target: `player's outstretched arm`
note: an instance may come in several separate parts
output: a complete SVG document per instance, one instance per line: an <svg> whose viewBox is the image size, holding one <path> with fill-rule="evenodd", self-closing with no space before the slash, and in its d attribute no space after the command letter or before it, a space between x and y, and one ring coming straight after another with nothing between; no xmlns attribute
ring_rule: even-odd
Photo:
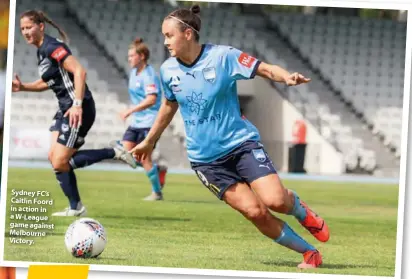
<svg viewBox="0 0 412 279"><path fill-rule="evenodd" d="M152 106L156 103L156 98L158 97L154 94L150 94L145 96L147 97L141 102L137 105L120 113L120 117L124 120L126 120L132 113L141 111L151 107Z"/></svg>
<svg viewBox="0 0 412 279"><path fill-rule="evenodd" d="M164 99L160 108L157 116L155 121L146 138L146 139L149 143L154 145L158 140L166 128L170 123L176 113L178 109L178 103Z"/></svg>
<svg viewBox="0 0 412 279"><path fill-rule="evenodd" d="M276 65L272 65L262 62L261 62L258 67L256 74L264 78L266 78L272 80L276 82L281 82L287 84L288 86L292 86L310 82L311 79L305 77L301 74L297 73L296 72L291 74L286 70Z"/></svg>
<svg viewBox="0 0 412 279"><path fill-rule="evenodd" d="M22 83L18 75L16 73L15 78L12 82L12 91L15 92L23 91L30 92L41 92L46 90L49 89L48 84L41 79L40 79L30 83Z"/></svg>
<svg viewBox="0 0 412 279"><path fill-rule="evenodd" d="M158 140L166 128L170 123L176 113L178 109L178 103L165 99L162 104L159 110L158 114L154 123L144 141L139 144L129 152L133 153L137 160L142 160L151 154L155 144Z"/></svg>

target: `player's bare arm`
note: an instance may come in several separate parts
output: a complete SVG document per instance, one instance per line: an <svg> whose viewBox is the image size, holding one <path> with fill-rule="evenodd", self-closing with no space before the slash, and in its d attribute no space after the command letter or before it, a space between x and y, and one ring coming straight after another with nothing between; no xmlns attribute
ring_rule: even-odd
<svg viewBox="0 0 412 279"><path fill-rule="evenodd" d="M158 97L154 94L148 94L145 99L137 105L129 109L124 110L126 111L121 112L120 117L124 120L126 120L132 113L141 111L151 107L152 106L156 103L156 98Z"/></svg>
<svg viewBox="0 0 412 279"><path fill-rule="evenodd" d="M16 73L15 78L12 82L12 91L15 92L23 91L28 92L41 92L46 90L49 89L49 88L46 82L45 82L41 79L39 79L33 82L29 83L22 83L18 75Z"/></svg>
<svg viewBox="0 0 412 279"><path fill-rule="evenodd" d="M310 79L305 77L301 74L297 73L290 73L286 70L280 67L280 66L268 64L264 62L261 62L257 70L257 75L272 80L276 82L281 82L286 84L289 86L298 85L304 83L310 82Z"/></svg>
<svg viewBox="0 0 412 279"><path fill-rule="evenodd" d="M178 103L176 102L169 101L165 99L160 107L158 115L153 125L146 138L147 142L154 145L155 143L160 137L163 132L170 123L176 113L178 109Z"/></svg>
<svg viewBox="0 0 412 279"><path fill-rule="evenodd" d="M66 71L67 71L72 73L74 77L75 99L78 100L83 100L85 91L86 78L87 74L85 69L76 58L72 55L71 55L64 60L63 67Z"/></svg>
<svg viewBox="0 0 412 279"><path fill-rule="evenodd" d="M82 124L82 103L84 96L85 92L86 76L87 76L86 71L82 65L78 61L74 56L70 55L63 63L63 68L67 71L72 73L74 77L75 99L72 108L67 111L65 115L70 117L70 127L80 127Z"/></svg>
<svg viewBox="0 0 412 279"><path fill-rule="evenodd" d="M178 109L178 103L176 102L169 101L165 99L162 104L159 110L158 115L153 125L144 141L134 147L130 152L134 155L137 160L143 160L151 153L153 149L155 144L162 134L165 129L170 123Z"/></svg>

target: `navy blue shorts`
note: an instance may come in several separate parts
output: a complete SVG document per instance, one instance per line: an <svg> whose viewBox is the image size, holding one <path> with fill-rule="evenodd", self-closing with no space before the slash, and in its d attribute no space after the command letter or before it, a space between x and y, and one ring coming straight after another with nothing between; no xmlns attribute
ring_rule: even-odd
<svg viewBox="0 0 412 279"><path fill-rule="evenodd" d="M123 141L127 141L132 142L138 144L142 142L145 139L151 128L136 128L129 126L124 134L123 139ZM156 148L156 143L155 146Z"/></svg>
<svg viewBox="0 0 412 279"><path fill-rule="evenodd" d="M133 142L137 144L141 143L146 137L148 133L150 130L150 128L135 128L131 126L129 126L124 134L123 139L123 141L128 141Z"/></svg>
<svg viewBox="0 0 412 279"><path fill-rule="evenodd" d="M50 132L59 131L57 142L66 146L70 148L78 149L85 144L85 138L93 125L96 117L95 103L93 99L90 100L85 100L82 106L83 110L82 119L82 126L79 128L74 128L70 127L69 122L69 117L63 117L66 111L58 110L53 119L53 122L49 130Z"/></svg>
<svg viewBox="0 0 412 279"><path fill-rule="evenodd" d="M258 178L266 176L270 174L276 174L277 172L272 162L261 143L254 141L246 141L230 153L210 163L196 163L192 162L191 166L203 184L205 186L220 199L222 199L225 192L230 186L239 182L249 184Z"/></svg>

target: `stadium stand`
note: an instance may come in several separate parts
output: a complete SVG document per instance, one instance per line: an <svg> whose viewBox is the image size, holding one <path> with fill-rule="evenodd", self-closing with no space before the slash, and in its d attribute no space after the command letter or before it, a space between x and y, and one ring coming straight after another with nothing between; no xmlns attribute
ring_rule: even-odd
<svg viewBox="0 0 412 279"><path fill-rule="evenodd" d="M384 144L391 145L399 151L400 143L400 137L401 111L402 107L406 32L406 23L386 20L371 20L342 17L309 16L297 14L293 15L271 14L271 22L278 24L282 33L289 34L289 38L292 44L299 49L303 56L329 80L333 87L341 91L344 98L353 105L356 110L364 115L367 121L375 127L374 132L382 134L387 140ZM390 123L384 120L390 118Z"/></svg>
<svg viewBox="0 0 412 279"><path fill-rule="evenodd" d="M109 140L120 138L123 134L127 126L118 116L119 112L126 107L128 97L126 80L113 66L112 62L104 56L95 43L76 23L71 17L66 15L66 4L58 1L22 1L23 3L17 7L17 15L32 7L44 10L58 24L69 34L70 46L73 53L87 69L88 77L87 81L94 95L98 114L94 127L90 132L84 148L99 148L107 146ZM23 93L13 94L11 122L14 127L31 128L36 127L47 131L51 123L52 118L57 109L57 102L52 92L48 91L43 93ZM36 55L36 49L26 43L20 34L16 34L15 41L14 72L18 74L23 81L28 81L38 79ZM176 152L183 152L183 146L180 150L174 149L168 152L155 152L154 156L161 162L169 160L159 156L165 153L173 157ZM169 128L163 136L162 141L166 142L177 141L173 136L174 130ZM48 33L54 36L59 36L53 28L49 28ZM168 145L160 142L158 150L162 150L162 144L166 149ZM187 162L177 163L176 167L184 167ZM19 20L16 16L16 30L19 30ZM127 48L123 53L124 59L127 59ZM183 125L175 125L172 127L179 127Z"/></svg>
<svg viewBox="0 0 412 279"><path fill-rule="evenodd" d="M395 157L400 158L403 88L406 33L406 23L390 20L364 19L353 17L272 13L268 15L272 27L280 33L290 45L312 69L316 71L329 88L315 90L319 100L326 100L329 107L341 121L342 125L338 122L334 123L338 148L344 149L342 140L352 128L352 142L362 144L361 158L371 163L370 159L376 156L379 165L388 167L397 163ZM330 114L319 111L320 118L325 121L331 121Z"/></svg>
<svg viewBox="0 0 412 279"><path fill-rule="evenodd" d="M203 8L201 37L203 41L221 44L230 44L288 69L303 72L312 78L312 83L294 88L287 88L273 84L320 132L331 143L344 154L348 171L360 170L394 176L399 170L401 119L403 92L403 75L406 35L406 24L400 22L340 16L308 15L296 13L269 13L247 16L232 12L225 8ZM99 118L88 141L89 146L99 147L107 144L107 138L119 138L127 126L114 116L127 105L126 80L128 69L126 53L129 43L137 36L144 38L152 50L151 61L157 70L166 57L161 30L162 19L174 8L170 5L160 1L141 0L137 10L134 1L84 1L80 0L62 1L19 0L18 13L33 7L43 9L65 29L71 39L71 48L88 70L88 81L97 99ZM56 110L52 94L28 94L13 95L12 125L38 125L45 127L50 124L51 115L47 118L43 112ZM188 167L184 152L184 124L178 112L160 142L160 153L164 160L176 162L178 167ZM15 70L25 80L38 78L35 57L35 49L25 44L22 37L17 34L15 38ZM171 146L170 142L181 144ZM18 30L18 17L15 24Z"/></svg>

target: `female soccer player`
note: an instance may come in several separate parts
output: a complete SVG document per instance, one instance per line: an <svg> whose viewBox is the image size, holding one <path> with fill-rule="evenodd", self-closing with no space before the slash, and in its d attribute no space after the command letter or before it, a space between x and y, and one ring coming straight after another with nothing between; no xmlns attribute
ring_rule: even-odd
<svg viewBox="0 0 412 279"><path fill-rule="evenodd" d="M125 110L120 114L121 118L125 120L132 115L133 121L124 134L122 144L118 141L112 143L112 146L122 146L128 151L144 140L157 115L161 102L162 94L160 81L154 69L148 62L150 56L150 52L148 47L141 38L137 38L129 47L128 54L128 61L131 68L129 79L129 94L133 107ZM167 169L165 166L158 166L152 162L151 156L147 156L141 163L152 185L152 194L144 199L150 201L163 200L162 187L163 186Z"/></svg>
<svg viewBox="0 0 412 279"><path fill-rule="evenodd" d="M309 82L309 79L298 73L291 74L282 68L259 61L255 58L230 46L199 44L199 35L201 24L199 6L195 5L190 9L179 9L166 16L162 25L162 32L165 37L165 43L172 57L165 61L161 67L160 73L166 99L162 104L157 119L143 142L138 145L131 151L137 159L145 158L153 150L154 144L168 125L179 107L185 126L188 156L192 167L203 184L213 193L247 218L265 235L277 243L302 254L304 259L298 268L316 268L323 262L320 252L295 233L287 223L272 215L269 210L293 216L320 241L325 242L329 239L329 230L323 219L315 214L293 191L284 188L271 161L260 142L258 129L240 115L236 84L237 80L254 78L256 74L262 77L291 86Z"/></svg>
<svg viewBox="0 0 412 279"><path fill-rule="evenodd" d="M37 47L38 68L40 79L31 83L22 83L17 74L12 87L13 92L23 91L38 92L50 89L54 91L58 100L59 108L55 116L51 127L52 141L48 157L55 171L56 177L60 184L64 193L68 197L70 206L61 212L54 213L53 216L86 216L86 209L80 198L74 169L85 167L105 159L115 159L122 160L133 168L137 166L133 157L120 147L95 150L78 150L84 143L87 134L94 122L96 114L94 101L91 93L86 83L86 72L84 68L72 54L65 42L67 37L64 31L51 20L41 11L30 10L20 15L20 26L22 34L28 43ZM45 34L45 28L46 22L57 29L63 41Z"/></svg>

